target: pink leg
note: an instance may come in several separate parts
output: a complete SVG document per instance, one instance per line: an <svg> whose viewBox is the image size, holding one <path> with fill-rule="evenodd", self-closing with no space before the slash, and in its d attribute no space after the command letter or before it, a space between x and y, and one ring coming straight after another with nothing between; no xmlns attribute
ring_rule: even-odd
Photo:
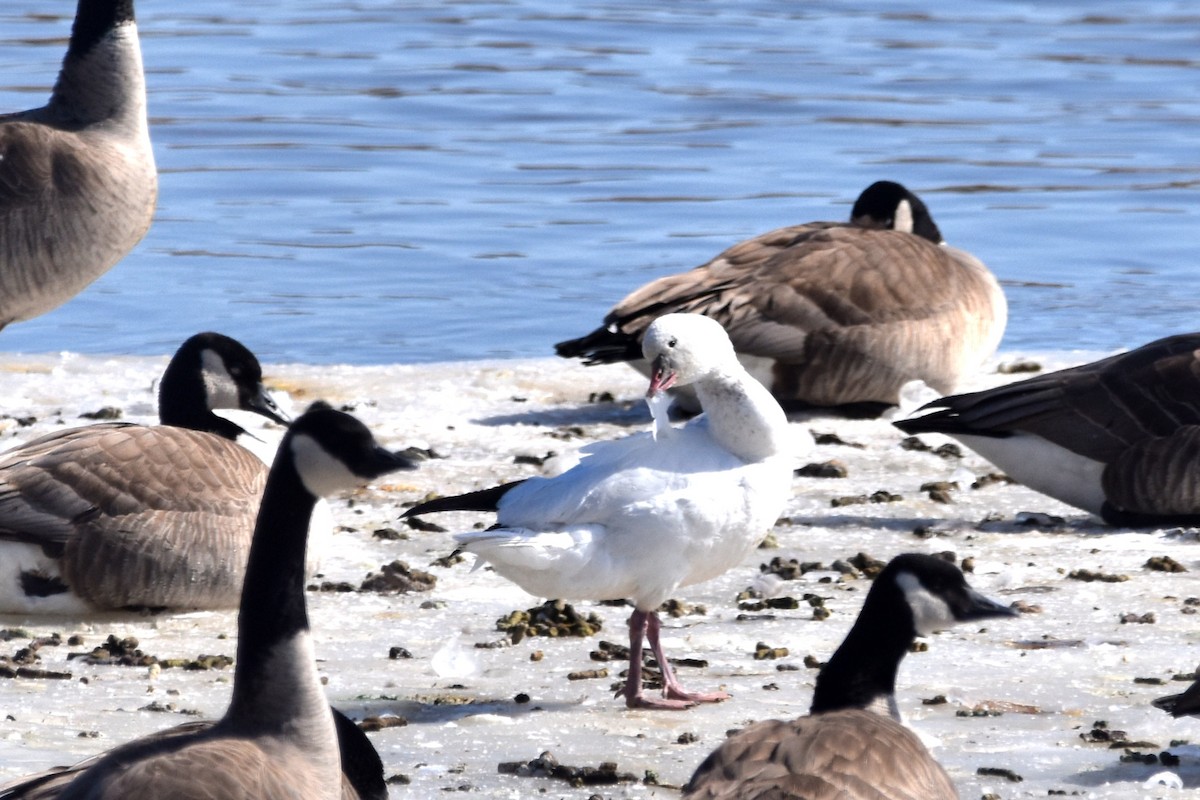
<svg viewBox="0 0 1200 800"><path fill-rule="evenodd" d="M694 693L685 691L677 679L673 670L663 652L659 638L661 624L657 613L650 612L647 623L646 637L655 658L659 665L663 680L663 693L665 697L674 700L684 701L690 704L717 702L729 699L730 695L721 691L710 693Z"/></svg>
<svg viewBox="0 0 1200 800"><path fill-rule="evenodd" d="M700 702L715 702L729 698L726 693L694 694L685 692L678 683L669 664L663 655L659 638L660 622L655 612L635 610L629 619L630 660L625 692L627 708L638 708L679 710L688 708ZM662 699L645 697L642 692L642 645L644 637L648 642L662 672L664 687Z"/></svg>

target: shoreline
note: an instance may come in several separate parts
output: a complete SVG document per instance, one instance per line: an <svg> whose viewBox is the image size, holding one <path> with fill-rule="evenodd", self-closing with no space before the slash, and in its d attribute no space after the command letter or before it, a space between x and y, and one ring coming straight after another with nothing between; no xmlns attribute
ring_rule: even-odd
<svg viewBox="0 0 1200 800"><path fill-rule="evenodd" d="M628 711L612 695L615 666L591 660L601 641L623 643L626 608L578 603L604 621L600 634L586 639L527 638L514 646L494 625L500 616L541 603L486 570L472 572L468 563L439 563L453 549L449 533L489 522L480 515L449 513L430 518L446 532L411 529L396 519L405 507L431 492L460 492L538 473L581 445L646 428L643 378L627 366L586 367L550 358L364 367L265 363L267 381L295 413L318 395L350 408L390 447L418 446L435 452L417 471L332 503L337 534L319 582L355 586L398 559L437 578L431 592L315 591L309 594L317 654L331 701L354 717L405 718L408 724L370 733L390 774L410 782L393 786L393 797L427 797L466 786L478 797L669 798L728 730L758 719L805 714L816 672L804 666L805 657L828 658L857 613L868 582L820 570L786 581L759 570L774 558L831 563L863 552L883 561L900 552L952 552L974 561L973 587L1006 602L1021 600L1042 610L980 629L966 626L928 638L929 650L909 655L898 678L897 699L907 721L928 741L966 799L992 791L1004 798L1043 797L1052 789L1103 797L1177 797L1175 790L1141 788L1163 766L1121 762L1122 750L1083 740L1096 721L1184 760L1172 770L1189 786L1200 786L1200 748L1169 744L1196 734L1196 720L1173 720L1148 701L1187 687L1170 679L1200 661L1200 631L1186 611L1195 579L1144 568L1151 555L1169 555L1192 571L1200 568L1191 531L1119 531L1020 486L1001 484L970 490L970 481L994 470L971 452L957 459L902 448L902 433L881 420L799 419L792 424L807 446L797 465L839 459L849 471L845 479L796 478L784 518L773 531L777 547L758 550L737 569L676 594L694 612L663 621L667 650L709 663L680 675L697 689L726 688L732 700L679 713ZM101 645L107 635L135 636L141 649L162 659L233 653L236 614L231 611L73 621L0 618L0 627L38 638L60 633L64 644L42 646L34 667L71 674L64 679L0 679L0 712L10 716L0 736L0 781L79 759L132 738L194 718L220 716L228 700L230 669L199 671L86 664L68 655ZM154 419L154 382L167 357L11 357L0 354L6 396L37 419L30 425L4 420L0 448L63 425L86 424L77 414L114 404L128 420ZM607 760L640 779L653 770L663 787L637 783L575 788L557 780L500 774L499 763L533 760L547 750L563 764L594 767ZM735 597L750 586L778 596L820 595L832 615L819 622L803 599L795 610L746 611ZM949 504L934 501L920 486L938 480L958 482ZM1129 578L1121 583L1084 582L1067 577L1079 568ZM901 499L833 506L834 499L871 495L881 489ZM758 642L789 651L774 661L753 658ZM11 657L30 641L23 634L0 644L0 655ZM980 768L1013 771L1023 782L977 773ZM816 444L810 433L834 433L844 444ZM571 681L569 674L607 669L608 676ZM1154 616L1155 623L1121 623L1129 613ZM982 386L1013 377L988 372L977 377ZM413 658L388 657L399 646Z"/></svg>

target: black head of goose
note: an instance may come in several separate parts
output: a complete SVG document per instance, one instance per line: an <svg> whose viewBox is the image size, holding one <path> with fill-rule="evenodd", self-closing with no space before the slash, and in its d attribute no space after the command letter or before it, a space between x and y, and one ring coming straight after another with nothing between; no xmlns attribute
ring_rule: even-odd
<svg viewBox="0 0 1200 800"><path fill-rule="evenodd" d="M809 716L790 721L774 720L755 724L729 738L700 765L684 789L686 800L746 800L763 797L814 800L953 800L958 796L950 779L914 733L900 723L894 697L895 678L901 662L916 637L963 622L1015 615L1014 611L974 591L954 565L929 555L905 554L894 558L876 579L850 632L819 675Z"/></svg>
<svg viewBox="0 0 1200 800"><path fill-rule="evenodd" d="M912 417L893 423L907 434L940 433L954 437L1026 486L1121 526L1161 526L1200 523L1200 478L1193 466L1200 455L1200 332L1162 338L1126 353L977 392L944 397L920 407Z"/></svg>
<svg viewBox="0 0 1200 800"><path fill-rule="evenodd" d="M41 108L0 116L0 327L45 313L70 299L107 271L143 238L151 222L157 197L157 176L148 130L143 67L132 0L79 0L67 52L49 102Z"/></svg>
<svg viewBox="0 0 1200 800"><path fill-rule="evenodd" d="M268 468L259 458L232 440L245 429L213 412L215 408L250 410L283 424L287 421L263 387L261 366L252 353L232 338L209 332L190 337L173 356L158 389L161 426L107 423L63 430L37 438L0 456L0 611L11 613L80 613L123 608L233 607L237 603L255 516Z"/></svg>
<svg viewBox="0 0 1200 800"><path fill-rule="evenodd" d="M219 797L228 800L299 797L309 800L342 800L344 789L337 728L315 666L305 599L305 552L309 518L319 497L360 486L386 473L415 466L404 457L381 448L366 427L353 417L316 403L286 433L270 472L254 531L238 620L238 644L231 703L221 721L203 730L171 736L156 735L122 745L103 756L56 795L61 800L135 800L170 797L182 800Z"/></svg>
<svg viewBox="0 0 1200 800"><path fill-rule="evenodd" d="M711 315L725 327L743 363L787 409L830 408L849 415L874 415L897 402L902 385L919 379L941 392L952 391L962 376L978 368L998 345L1007 321L1007 304L997 280L976 257L945 244L924 202L900 184L882 180L866 188L855 203L848 223L816 222L777 229L732 246L708 262L685 273L663 277L641 287L614 306L598 329L583 337L555 344L559 356L581 358L588 364L626 361L643 370L640 342L648 325L657 317L674 311ZM681 391L676 398L694 412L693 400Z"/></svg>

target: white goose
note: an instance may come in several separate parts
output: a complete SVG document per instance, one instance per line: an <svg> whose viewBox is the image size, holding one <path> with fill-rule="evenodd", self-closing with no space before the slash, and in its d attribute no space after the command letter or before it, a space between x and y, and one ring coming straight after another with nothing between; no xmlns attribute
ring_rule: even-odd
<svg viewBox="0 0 1200 800"><path fill-rule="evenodd" d="M250 410L283 424L287 422L263 387L261 366L253 354L235 339L212 332L194 335L182 344L165 370L159 389L160 426L106 423L61 430L41 437L0 455L0 612L31 614L82 614L124 608L229 608L237 605L255 518L268 466L234 440L247 431L213 412L213 408Z"/></svg>
<svg viewBox="0 0 1200 800"><path fill-rule="evenodd" d="M757 723L730 737L703 761L684 788L684 800L750 800L767 797L782 800L957 800L958 795L949 777L913 732L900 723L894 692L898 669L915 638L968 621L1016 615L1014 611L973 591L957 567L938 558L921 554L903 554L893 559L877 577L850 632L818 676L810 715L789 721L773 720Z"/></svg>
<svg viewBox="0 0 1200 800"><path fill-rule="evenodd" d="M682 427L660 426L657 436L646 433L583 447L581 463L557 477L531 479L457 497L439 499L408 509L405 516L444 510L496 510L498 524L488 531L459 534L457 541L528 592L550 598L603 600L629 598L636 608L630 618L630 666L625 694L628 707L679 708L726 698L725 693L697 694L683 691L662 652L657 608L678 588L713 578L743 561L779 517L789 493L793 466L789 426L777 401L741 367L721 326L706 316L673 313L656 320L645 333L643 349L652 366L651 397L673 386L693 387L705 414ZM645 697L641 688L642 640L646 639L664 675L663 699Z"/></svg>
<svg viewBox="0 0 1200 800"><path fill-rule="evenodd" d="M694 312L713 317L725 327L741 360L786 408L831 407L850 415L874 415L896 403L902 385L918 378L941 392L953 391L961 376L977 369L995 351L1005 329L1008 308L1001 287L983 263L967 252L947 246L922 200L899 183L882 180L865 189L855 203L848 223L816 222L777 229L739 243L690 271L653 280L624 298L605 316L602 326L586 336L554 345L559 356L583 358L587 364L626 361L643 370L640 341L653 319L670 312ZM684 391L678 399L686 406L694 405Z"/></svg>
<svg viewBox="0 0 1200 800"><path fill-rule="evenodd" d="M238 620L238 644L231 703L222 720L202 730L145 737L113 749L50 796L63 800L211 800L260 800L264 798L304 798L308 800L345 800L359 796L342 768L338 730L315 666L305 598L306 541L309 519L319 497L359 486L391 471L414 468L410 460L380 448L367 428L355 419L318 402L295 422L284 437L268 478L254 531ZM371 749L369 741L354 746Z"/></svg>
<svg viewBox="0 0 1200 800"><path fill-rule="evenodd" d="M1110 524L1132 526L1193 525L1200 521L1200 480L1194 467L1200 450L1200 332L1159 339L1134 350L1090 363L978 392L940 398L917 410L918 415L893 423L908 434L940 432L956 438L1024 485L1100 517Z"/></svg>
<svg viewBox="0 0 1200 800"><path fill-rule="evenodd" d="M0 116L0 327L45 313L70 299L107 271L141 240L151 223L157 196L157 176L148 129L143 68L132 0L79 0L69 46L49 102L41 108Z"/></svg>

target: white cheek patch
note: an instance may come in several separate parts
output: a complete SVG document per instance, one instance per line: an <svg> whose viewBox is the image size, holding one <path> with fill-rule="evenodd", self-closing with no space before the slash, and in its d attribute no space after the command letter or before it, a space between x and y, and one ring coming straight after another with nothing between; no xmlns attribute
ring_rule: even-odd
<svg viewBox="0 0 1200 800"><path fill-rule="evenodd" d="M912 233L914 228L914 223L912 209L910 202L905 198L897 206L893 220L893 228L898 231Z"/></svg>
<svg viewBox="0 0 1200 800"><path fill-rule="evenodd" d="M896 582L902 591L912 611L916 630L919 635L926 636L937 630L942 630L953 626L958 622L948 604L943 600L929 591L915 576L907 572L902 572L896 578Z"/></svg>
<svg viewBox="0 0 1200 800"><path fill-rule="evenodd" d="M226 408L239 408L240 404L237 385L227 370L224 361L219 354L210 349L206 349L201 353L202 378L205 388L209 409Z"/></svg>
<svg viewBox="0 0 1200 800"><path fill-rule="evenodd" d="M291 449L297 472L308 491L317 497L324 497L359 486L366 481L348 469L344 463L330 454L317 442L309 436L301 434L291 439Z"/></svg>

